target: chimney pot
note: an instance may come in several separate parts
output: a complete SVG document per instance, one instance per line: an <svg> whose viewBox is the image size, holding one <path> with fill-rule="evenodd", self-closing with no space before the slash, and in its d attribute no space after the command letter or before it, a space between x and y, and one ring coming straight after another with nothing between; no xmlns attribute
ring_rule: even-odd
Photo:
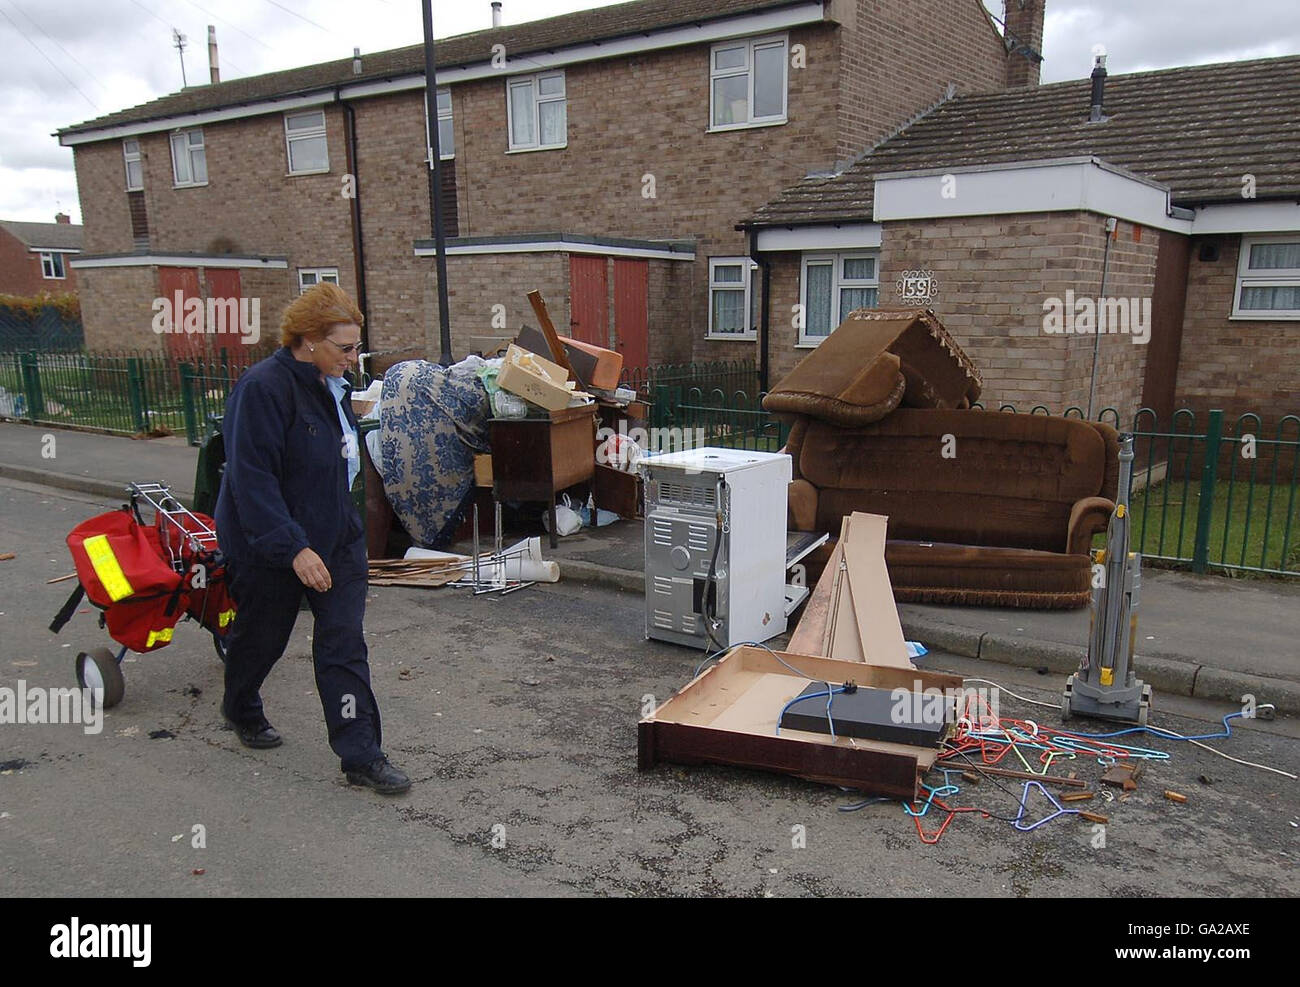
<svg viewBox="0 0 1300 987"><path fill-rule="evenodd" d="M359 47L354 47L352 70L354 75L360 75L362 71L362 64Z"/></svg>
<svg viewBox="0 0 1300 987"><path fill-rule="evenodd" d="M502 25L502 4L501 0L492 0L491 6L492 10L492 27L498 27Z"/></svg>
<svg viewBox="0 0 1300 987"><path fill-rule="evenodd" d="M218 50L215 29L215 25L208 25L208 46L210 77L210 84L216 84L220 82L218 55Z"/></svg>
<svg viewBox="0 0 1300 987"><path fill-rule="evenodd" d="M1107 55L1104 46L1096 45L1093 49L1093 69L1091 75L1091 93L1089 122L1104 122L1107 118L1104 113L1104 90L1107 73L1106 66Z"/></svg>
<svg viewBox="0 0 1300 987"><path fill-rule="evenodd" d="M60 212L55 214L55 222L58 224L70 224L70 215Z"/></svg>

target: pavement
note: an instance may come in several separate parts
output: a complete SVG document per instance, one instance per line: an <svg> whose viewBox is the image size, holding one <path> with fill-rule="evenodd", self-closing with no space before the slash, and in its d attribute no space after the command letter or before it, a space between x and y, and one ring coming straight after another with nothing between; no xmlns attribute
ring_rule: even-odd
<svg viewBox="0 0 1300 987"><path fill-rule="evenodd" d="M1247 694L1286 713L1300 713L1300 582L1196 575L1144 568L1138 630L1138 675L1155 689L1157 707L1161 693L1239 704ZM2 422L0 426L0 477L110 498L121 497L123 485L133 480L166 481L183 500L192 493L197 452L178 437L144 440ZM1089 610L1043 611L903 604L899 608L906 637L948 654L1058 675L1074 670L1086 650ZM640 521L623 521L563 538L553 551L543 539L544 555L560 562L562 581L595 583L633 593L643 592L643 530Z"/></svg>

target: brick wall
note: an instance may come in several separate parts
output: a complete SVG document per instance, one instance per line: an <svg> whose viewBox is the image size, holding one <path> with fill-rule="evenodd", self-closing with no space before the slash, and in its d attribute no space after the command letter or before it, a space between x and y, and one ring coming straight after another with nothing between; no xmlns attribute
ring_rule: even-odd
<svg viewBox="0 0 1300 987"><path fill-rule="evenodd" d="M396 350L413 345L424 346L434 359L439 355L437 301L433 259L414 257L414 240L431 237L423 107L424 93L420 90L358 101L355 106L358 151L357 174L366 267L368 314L368 339L372 350ZM449 287L457 289L455 262L449 259ZM453 117L458 130L462 120ZM453 300L452 312L459 312Z"/></svg>
<svg viewBox="0 0 1300 987"><path fill-rule="evenodd" d="M1122 426L1128 427L1142 401L1142 387L1145 374L1147 347L1134 342L1134 336L1110 332L1093 336L1075 334L1069 337L1069 358L1062 384L1062 406L1087 409L1095 343L1098 369L1093 405L1095 418L1097 409L1116 408ZM1158 239L1157 231L1137 227L1128 221L1119 221L1111 245L1107 264L1105 295L1113 299L1126 298L1141 304L1153 296ZM1100 294L1106 242L1103 216L1081 215L1078 224L1078 242L1069 249L1075 264L1075 294L1094 296Z"/></svg>
<svg viewBox="0 0 1300 987"><path fill-rule="evenodd" d="M838 101L838 128L835 157L849 160L913 115L936 101L951 81L959 92L988 91L1004 88L1006 77L1006 56L999 34L977 0L839 0L833 5L844 25L837 52L841 85Z"/></svg>
<svg viewBox="0 0 1300 987"><path fill-rule="evenodd" d="M73 147L74 165L83 219L83 253L90 254L129 252L133 245L121 140L107 140ZM140 136L145 186L144 193L147 207L165 177L166 189L170 190L172 182L167 138L165 134ZM163 160L162 171L157 164L159 158ZM88 328L93 320L86 314Z"/></svg>
<svg viewBox="0 0 1300 987"><path fill-rule="evenodd" d="M1195 409L1199 421L1210 408L1221 408L1231 422L1247 411L1262 415L1265 433L1273 436L1278 419L1285 414L1300 414L1297 383L1300 346L1300 321L1231 320L1230 316L1236 289L1240 236L1216 237L1220 249L1218 261L1200 261L1199 248L1208 238L1193 238L1190 255L1187 299L1175 405Z"/></svg>
<svg viewBox="0 0 1300 987"><path fill-rule="evenodd" d="M85 347L90 350L115 350L120 349L163 350L164 340L150 328L154 314L152 303L158 292L157 269L152 267L130 267L126 268L98 268L83 271L80 299L85 327Z"/></svg>
<svg viewBox="0 0 1300 987"><path fill-rule="evenodd" d="M1102 217L1079 213L1016 215L884 223L880 268L880 305L899 305L896 282L904 270L930 270L938 281L938 295L930 305L981 371L985 384L981 403L993 409L1007 402L1025 410L1041 403L1058 413L1070 404L1086 405L1093 337L1044 333L1044 300L1055 297L1064 300L1066 289L1095 298L1100 286L1103 246ZM1096 407L1116 406L1130 416L1140 397L1146 350L1118 334L1101 340ZM798 333L790 324L790 307L799 301L800 254L774 254L771 352L773 384L779 381L808 351L795 348ZM1107 293L1151 296L1157 238L1148 231L1139 244L1132 241L1132 224L1120 223L1120 239L1112 247Z"/></svg>
<svg viewBox="0 0 1300 987"><path fill-rule="evenodd" d="M491 353L515 337L523 323L537 328L538 322L525 296L526 291L535 288L541 292L553 323L563 333L569 325L569 254L559 252L448 258L448 271L454 355L459 358L470 352ZM431 353L438 354L436 298L433 307ZM492 325L495 305L504 307L505 328L497 328ZM432 265L432 258L421 258L422 262ZM428 283L435 286L436 278L429 277Z"/></svg>

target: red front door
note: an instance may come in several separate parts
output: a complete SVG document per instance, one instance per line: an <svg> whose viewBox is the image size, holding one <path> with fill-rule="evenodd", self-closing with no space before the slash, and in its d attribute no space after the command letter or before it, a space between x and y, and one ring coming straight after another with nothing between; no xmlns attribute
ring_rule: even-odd
<svg viewBox="0 0 1300 987"><path fill-rule="evenodd" d="M625 368L645 368L648 364L648 260L614 259L615 346L622 354Z"/></svg>
<svg viewBox="0 0 1300 987"><path fill-rule="evenodd" d="M197 269L187 268L159 267L158 272L160 297L163 303L162 310L165 342L168 354L177 360L192 360L201 358L204 350L204 332L206 321L199 285ZM199 310L195 312L191 299L197 301ZM188 328L195 331L186 331L188 314Z"/></svg>
<svg viewBox="0 0 1300 987"><path fill-rule="evenodd" d="M609 348L609 321L607 267L607 258L571 255L571 305L570 334L573 339Z"/></svg>
<svg viewBox="0 0 1300 987"><path fill-rule="evenodd" d="M210 333L207 337L210 357L219 359L224 348L230 363L245 363L243 350L246 341L250 345L257 340L243 323L241 304L241 291L240 272L236 269L205 268L205 279L208 299L215 303L211 306L215 324L208 326Z"/></svg>

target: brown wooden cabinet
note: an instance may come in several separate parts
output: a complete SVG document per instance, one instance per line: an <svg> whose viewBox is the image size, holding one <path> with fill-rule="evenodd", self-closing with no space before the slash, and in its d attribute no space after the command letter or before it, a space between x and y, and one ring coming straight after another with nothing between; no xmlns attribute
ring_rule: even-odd
<svg viewBox="0 0 1300 987"><path fill-rule="evenodd" d="M549 418L509 419L492 419L490 423L492 458L493 493L497 500L544 501L548 503L551 548L556 547L555 497L569 487L593 480L595 464L595 404L551 412Z"/></svg>

